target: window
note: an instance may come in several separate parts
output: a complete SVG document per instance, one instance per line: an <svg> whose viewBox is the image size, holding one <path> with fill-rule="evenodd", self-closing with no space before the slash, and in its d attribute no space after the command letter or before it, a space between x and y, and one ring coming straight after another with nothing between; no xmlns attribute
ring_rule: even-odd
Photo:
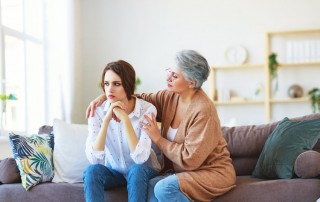
<svg viewBox="0 0 320 202"><path fill-rule="evenodd" d="M4 95L13 94L18 100L1 101L1 115L0 119L4 129L8 130L21 131L36 132L39 127L45 123L45 91L46 87L45 80L45 59L46 57L44 44L44 5L43 0L0 0L0 29L0 75L1 83L0 94Z"/></svg>

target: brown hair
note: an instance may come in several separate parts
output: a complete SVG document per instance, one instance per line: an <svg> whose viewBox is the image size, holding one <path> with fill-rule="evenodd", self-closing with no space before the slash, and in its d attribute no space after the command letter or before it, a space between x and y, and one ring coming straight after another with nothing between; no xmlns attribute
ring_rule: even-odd
<svg viewBox="0 0 320 202"><path fill-rule="evenodd" d="M121 79L122 84L126 93L128 99L130 100L132 95L134 94L135 84L135 71L131 64L128 63L128 62L121 60L117 60L119 61L112 62L107 64L103 71L101 79L101 84L100 84L104 92L105 92L104 85L104 78L107 71L110 70L114 71Z"/></svg>

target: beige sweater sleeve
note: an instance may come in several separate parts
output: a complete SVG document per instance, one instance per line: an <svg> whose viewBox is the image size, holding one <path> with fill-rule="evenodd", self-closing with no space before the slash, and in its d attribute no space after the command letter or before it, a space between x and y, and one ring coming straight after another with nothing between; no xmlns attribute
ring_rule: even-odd
<svg viewBox="0 0 320 202"><path fill-rule="evenodd" d="M168 158L182 170L194 170L199 168L218 144L219 138L215 138L215 134L219 134L219 124L214 122L213 117L205 116L206 112L205 114L194 117L192 121L188 122L184 128L179 129L177 135L176 142L171 142L164 138L160 138L156 144Z"/></svg>

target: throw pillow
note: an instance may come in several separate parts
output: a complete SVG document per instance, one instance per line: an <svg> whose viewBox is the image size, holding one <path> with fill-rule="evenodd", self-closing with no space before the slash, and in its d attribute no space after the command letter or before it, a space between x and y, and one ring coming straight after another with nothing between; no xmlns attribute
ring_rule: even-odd
<svg viewBox="0 0 320 202"><path fill-rule="evenodd" d="M14 158L18 167L21 177L22 184L25 189L28 190L39 183L44 182L51 181L53 177L54 172L53 171L52 154L53 146L53 134L43 134L27 136L19 135L11 132L10 134L9 132L10 144L13 152Z"/></svg>
<svg viewBox="0 0 320 202"><path fill-rule="evenodd" d="M7 158L0 161L0 184L3 184L16 183L21 181L19 171L16 163L14 159L15 158Z"/></svg>
<svg viewBox="0 0 320 202"><path fill-rule="evenodd" d="M294 174L294 163L298 155L305 151L310 150L316 143L320 136L320 119L305 120L299 121L295 121L284 118L277 126L273 132L271 133L266 141L252 175L259 178L270 179L280 178L287 179L293 178Z"/></svg>
<svg viewBox="0 0 320 202"><path fill-rule="evenodd" d="M86 140L88 133L88 129L87 125L75 124L70 124L65 122L61 120L55 119L53 123L53 131L55 138L55 148L53 154L53 160L55 168L54 173L55 174L52 182L58 183L59 182L65 182L72 183L83 182L83 172L90 164L86 157L85 150L85 146Z"/></svg>
<svg viewBox="0 0 320 202"><path fill-rule="evenodd" d="M318 177L320 174L320 154L319 152L310 150L311 151L306 151L300 154L295 161L294 167L294 171L297 176L303 178L311 178Z"/></svg>

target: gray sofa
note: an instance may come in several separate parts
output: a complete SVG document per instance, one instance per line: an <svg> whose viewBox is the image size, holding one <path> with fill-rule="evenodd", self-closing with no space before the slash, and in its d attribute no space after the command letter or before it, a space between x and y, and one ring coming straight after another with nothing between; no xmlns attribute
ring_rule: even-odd
<svg viewBox="0 0 320 202"><path fill-rule="evenodd" d="M237 187L223 195L216 198L213 202L257 202L283 201L300 202L315 202L320 196L320 178L301 179L297 177L293 179L281 179L267 180L255 178L251 176L263 147L266 140L277 124L276 122L270 124L232 127L221 127L227 141L229 149L237 175ZM60 202L66 202L75 201L80 202L84 201L83 194L83 183L76 184L58 183L43 183L36 186L29 191L25 191L19 182L14 184L6 184L0 185L0 201L10 202L11 201L23 201ZM105 191L105 201L127 201L127 195L126 188L118 188ZM297 118L299 120L316 118L320 118L320 114L314 114ZM320 152L320 142L319 140L313 149Z"/></svg>
<svg viewBox="0 0 320 202"><path fill-rule="evenodd" d="M237 182L236 180L237 187L225 194L215 199L214 202L257 202L255 201L264 202L268 202L272 201L277 202L315 202L320 196L320 178L317 177L308 179L299 178L297 177L293 179L276 179L268 180L255 178L251 176L264 145L268 137L278 124L278 122L273 122L275 123L253 126L241 126L228 128L226 127L222 127L223 132L227 141L232 160L237 174ZM316 118L320 118L320 113L294 118L296 120L307 120ZM312 150L320 151L320 141L318 141Z"/></svg>

